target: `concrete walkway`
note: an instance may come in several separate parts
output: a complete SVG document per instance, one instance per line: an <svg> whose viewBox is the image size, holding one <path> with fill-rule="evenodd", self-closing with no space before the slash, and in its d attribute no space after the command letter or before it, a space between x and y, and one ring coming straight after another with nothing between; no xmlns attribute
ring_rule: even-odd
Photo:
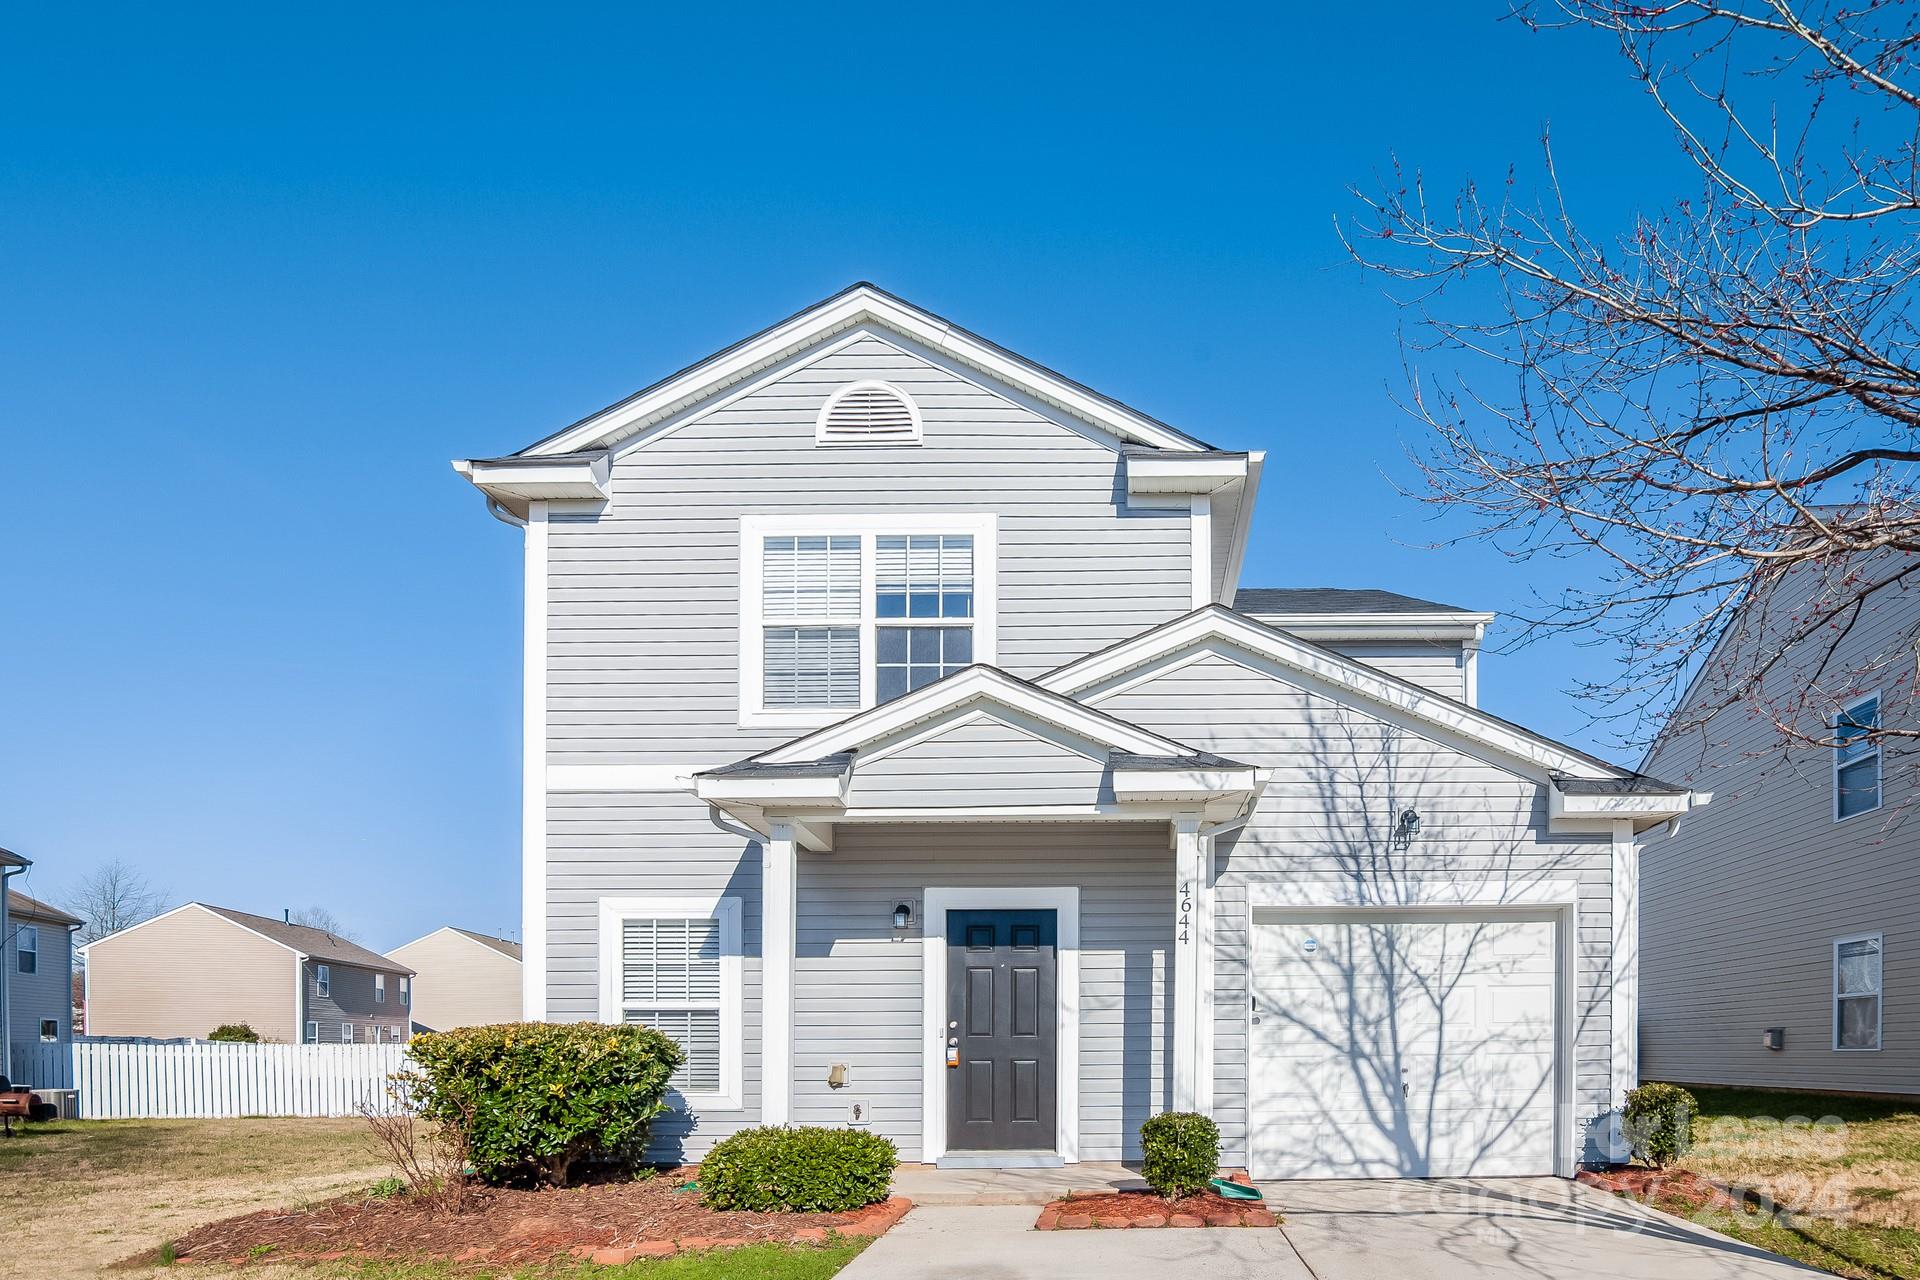
<svg viewBox="0 0 1920 1280"><path fill-rule="evenodd" d="M1282 1229L1034 1232L1037 1201L1007 1203L1009 1197L1041 1195L1057 1178L1087 1190L1090 1171L1113 1183L1132 1177L1125 1169L1074 1169L967 1175L964 1187L953 1171L900 1172L895 1188L918 1202L912 1214L841 1272L843 1280L1328 1280L1463 1280L1485 1277L1543 1280L1804 1280L1821 1274L1605 1193L1557 1178L1382 1182L1292 1182L1263 1186L1270 1204L1286 1217ZM951 1203L972 1194L992 1203Z"/></svg>

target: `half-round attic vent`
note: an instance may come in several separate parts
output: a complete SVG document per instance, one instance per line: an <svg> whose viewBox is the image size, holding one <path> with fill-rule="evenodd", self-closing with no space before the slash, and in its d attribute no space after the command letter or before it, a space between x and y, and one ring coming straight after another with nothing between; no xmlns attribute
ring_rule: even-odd
<svg viewBox="0 0 1920 1280"><path fill-rule="evenodd" d="M816 426L816 443L826 445L884 445L919 444L921 439L921 420L918 407L905 392L886 382L862 381L850 384L836 391L825 403Z"/></svg>

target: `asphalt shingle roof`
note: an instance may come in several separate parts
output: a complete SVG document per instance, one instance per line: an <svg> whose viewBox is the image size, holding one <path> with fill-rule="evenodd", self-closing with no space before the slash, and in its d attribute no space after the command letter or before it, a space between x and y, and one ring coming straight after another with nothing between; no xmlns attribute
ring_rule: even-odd
<svg viewBox="0 0 1920 1280"><path fill-rule="evenodd" d="M1252 587L1238 589L1233 606L1236 611L1256 615L1357 614L1463 612L1474 611L1378 589L1308 588L1265 588Z"/></svg>
<svg viewBox="0 0 1920 1280"><path fill-rule="evenodd" d="M357 944L320 929L272 918L201 903L206 909L303 953L318 961L346 964L383 971L412 974L414 970Z"/></svg>

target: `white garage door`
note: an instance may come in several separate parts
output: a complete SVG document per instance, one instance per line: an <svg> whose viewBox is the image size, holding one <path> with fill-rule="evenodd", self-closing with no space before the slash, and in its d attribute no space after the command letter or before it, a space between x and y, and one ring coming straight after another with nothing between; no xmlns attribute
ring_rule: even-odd
<svg viewBox="0 0 1920 1280"><path fill-rule="evenodd" d="M1434 918L1348 913L1338 916L1258 919L1255 926L1250 1117L1252 1172L1263 1178L1414 1177L1542 1175L1554 1173L1556 925L1548 920Z"/></svg>

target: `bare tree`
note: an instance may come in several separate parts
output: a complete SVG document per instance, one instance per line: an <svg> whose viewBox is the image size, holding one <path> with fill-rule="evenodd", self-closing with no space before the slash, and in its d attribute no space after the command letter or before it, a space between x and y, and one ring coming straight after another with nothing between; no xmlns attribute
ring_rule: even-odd
<svg viewBox="0 0 1920 1280"><path fill-rule="evenodd" d="M331 911L320 905L311 905L293 910L288 915L289 922L321 930L334 936L349 941L356 941L356 935L345 927Z"/></svg>
<svg viewBox="0 0 1920 1280"><path fill-rule="evenodd" d="M1537 29L1570 29L1609 36L1699 182L1610 237L1583 228L1561 186L1550 139L1543 137L1542 195L1523 197L1516 175L1436 203L1418 176L1396 171L1341 230L1357 259L1389 277L1408 314L1409 409L1430 431L1416 451L1426 502L1467 517L1465 537L1490 542L1515 559L1561 558L1570 583L1538 598L1527 637L1570 631L1608 646L1619 659L1613 677L1581 685L1592 712L1626 742L1644 741L1691 680L1690 722L1740 705L1766 718L1789 743L1835 745L1835 719L1852 694L1890 672L1912 696L1913 636L1877 648L1853 642L1861 618L1920 580L1920 503L1913 464L1920 460L1920 356L1916 355L1915 283L1920 251L1920 7L1874 0L1847 6L1792 0L1678 0L1639 6L1608 0L1530 4L1516 16ZM1458 369L1437 380L1417 368L1439 351ZM1920 730L1895 719L1875 735L1914 737ZM1768 678L1787 659L1797 663L1795 680Z"/></svg>
<svg viewBox="0 0 1920 1280"><path fill-rule="evenodd" d="M70 890L60 897L58 904L85 922L77 932L79 941L84 944L151 919L167 907L167 893L152 883L144 873L124 860L116 858L103 863L85 876Z"/></svg>

